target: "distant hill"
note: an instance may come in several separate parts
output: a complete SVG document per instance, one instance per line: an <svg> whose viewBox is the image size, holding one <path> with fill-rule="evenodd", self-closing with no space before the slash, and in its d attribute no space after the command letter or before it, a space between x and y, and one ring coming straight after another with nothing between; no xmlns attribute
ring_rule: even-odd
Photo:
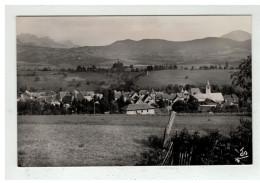
<svg viewBox="0 0 260 183"><path fill-rule="evenodd" d="M52 39L49 37L44 37L40 38L32 34L25 34L21 33L23 34L17 35L17 44L22 45L38 46L41 47L59 48L68 48L79 47L79 46L75 44L69 40L68 40L61 42L56 42Z"/></svg>
<svg viewBox="0 0 260 183"><path fill-rule="evenodd" d="M251 34L247 32L239 30L235 31L233 31L229 33L222 36L221 37L221 38L225 38L237 41L245 41L251 39Z"/></svg>
<svg viewBox="0 0 260 183"><path fill-rule="evenodd" d="M80 64L111 65L118 59L119 59L127 65L135 64L144 65L152 64L152 65L165 63L172 64L218 64L227 62L240 62L242 59L251 54L251 40L241 41L235 41L230 39L213 37L208 37L208 38L177 42L158 39L144 39L139 41L129 40L125 40L117 41L112 44L105 46L89 46L65 49L59 48L53 48L39 47L21 44L17 40L17 60L20 61L35 63L36 62L46 62L58 65L64 63L71 64L82 63Z"/></svg>

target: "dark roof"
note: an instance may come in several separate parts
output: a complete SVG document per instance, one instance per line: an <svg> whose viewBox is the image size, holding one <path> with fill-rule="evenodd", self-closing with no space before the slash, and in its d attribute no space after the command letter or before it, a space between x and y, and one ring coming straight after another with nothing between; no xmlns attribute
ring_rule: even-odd
<svg viewBox="0 0 260 183"><path fill-rule="evenodd" d="M130 104L122 108L122 110L129 111L142 110L152 109L156 108L148 104L144 103L141 104Z"/></svg>
<svg viewBox="0 0 260 183"><path fill-rule="evenodd" d="M206 98L204 102L203 103L207 105L215 105L216 104L213 100Z"/></svg>
<svg viewBox="0 0 260 183"><path fill-rule="evenodd" d="M67 95L62 98L62 102L67 103L71 102L72 100L72 96L71 95Z"/></svg>

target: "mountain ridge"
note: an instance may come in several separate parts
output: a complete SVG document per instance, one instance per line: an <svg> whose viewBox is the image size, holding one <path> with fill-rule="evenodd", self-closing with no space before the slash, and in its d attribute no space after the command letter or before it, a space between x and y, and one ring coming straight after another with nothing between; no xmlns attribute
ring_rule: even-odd
<svg viewBox="0 0 260 183"><path fill-rule="evenodd" d="M68 40L57 42L52 39L48 36L40 37L35 36L37 35L27 33L24 33L17 35L17 44L23 45L27 45L43 47L58 48L67 48L80 47L72 42L73 41Z"/></svg>
<svg viewBox="0 0 260 183"><path fill-rule="evenodd" d="M137 41L129 39L116 41L106 46L88 46L69 48L51 48L28 45L24 45L17 43L17 60L32 63L36 61L39 62L46 62L59 65L63 63L88 65L93 63L99 65L112 65L115 61L120 60L126 65L133 65L137 64L146 65L152 65L161 64L162 62L170 64L185 64L189 63L196 64L206 64L210 63L217 64L228 62L238 62L247 56L251 54L251 39L244 41L236 41L228 38L218 37L209 37L205 38L186 41L170 41L162 39L144 39Z"/></svg>
<svg viewBox="0 0 260 183"><path fill-rule="evenodd" d="M235 30L237 31L233 31L228 33L221 36L223 38L225 38L237 41L245 41L251 39L251 34L245 31L239 30Z"/></svg>

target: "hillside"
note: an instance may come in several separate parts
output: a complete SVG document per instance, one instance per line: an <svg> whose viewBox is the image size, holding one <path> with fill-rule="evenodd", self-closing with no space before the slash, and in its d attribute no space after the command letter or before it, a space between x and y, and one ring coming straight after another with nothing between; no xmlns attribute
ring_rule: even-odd
<svg viewBox="0 0 260 183"><path fill-rule="evenodd" d="M243 41L235 41L230 39L213 37L207 37L209 38L199 39L188 41L178 42L156 39L144 39L139 41L127 40L116 41L112 44L105 46L88 46L68 49L40 47L17 44L17 60L20 61L32 63L39 62L43 63L46 62L56 65L63 63L72 63L91 64L95 63L97 65L112 65L118 58L127 65L136 64L141 64L145 65L152 64L161 64L162 62L170 64L183 64L190 63L195 64L199 63L201 64L212 63L216 64L228 62L236 62L251 54L251 40Z"/></svg>

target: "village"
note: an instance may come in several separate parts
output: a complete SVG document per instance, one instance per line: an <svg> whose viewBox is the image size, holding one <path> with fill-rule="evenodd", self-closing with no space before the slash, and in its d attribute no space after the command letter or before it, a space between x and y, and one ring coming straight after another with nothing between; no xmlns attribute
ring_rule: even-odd
<svg viewBox="0 0 260 183"><path fill-rule="evenodd" d="M220 92L212 92L209 80L206 84L206 92L204 93L198 88L191 88L187 90L181 87L181 91L176 93L168 93L161 91L147 90L143 90L127 92L114 90L110 93L105 95L110 95L109 102L116 106L113 110L108 108L101 111L97 109L101 105L106 105L101 101L105 98L104 93L97 93L93 91L82 91L74 90L73 92L63 91L56 93L54 91L50 90L31 92L27 90L23 93L18 91L18 97L17 101L20 102L33 101L38 103L42 106L47 105L63 107L71 113L79 113L77 108L73 109L73 103L85 101L89 103L94 107L86 113L102 113L106 114L117 113L121 113L129 115L143 114L144 115L152 115L160 113L168 113L173 109L179 112L211 112L218 107L221 108L229 107L235 109L239 109L239 99L236 94L224 95ZM187 111L180 109L182 105L188 104L193 102L193 106L190 111ZM163 108L167 110L159 110L159 108Z"/></svg>

